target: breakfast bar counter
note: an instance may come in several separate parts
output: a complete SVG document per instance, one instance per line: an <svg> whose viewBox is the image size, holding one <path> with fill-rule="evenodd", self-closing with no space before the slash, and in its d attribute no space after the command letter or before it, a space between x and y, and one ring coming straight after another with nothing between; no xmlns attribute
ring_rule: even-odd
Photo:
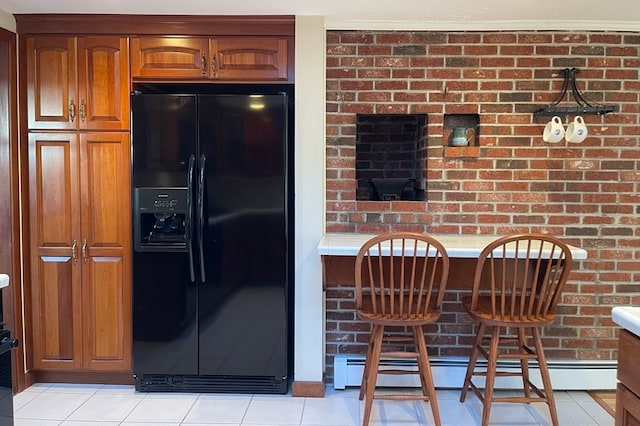
<svg viewBox="0 0 640 426"><path fill-rule="evenodd" d="M321 239L318 245L318 253L322 256L323 270L323 280L325 287L333 285L351 283L353 282L355 258L361 246L375 234L345 233L327 233ZM443 244L450 258L450 266L447 289L462 289L469 288L476 260L481 252L488 243L500 237L496 235L470 235L434 234L433 236ZM587 250L569 245L573 260L583 260L587 258Z"/></svg>
<svg viewBox="0 0 640 426"><path fill-rule="evenodd" d="M477 258L486 245L492 241L501 237L494 235L454 235L448 234L438 235L430 235L435 238L443 244L447 251L449 257L458 258ZM375 236L374 234L342 233L327 233L322 238L318 246L318 251L321 256L356 256L361 246L369 239ZM569 245L574 260L583 260L587 258L587 250Z"/></svg>

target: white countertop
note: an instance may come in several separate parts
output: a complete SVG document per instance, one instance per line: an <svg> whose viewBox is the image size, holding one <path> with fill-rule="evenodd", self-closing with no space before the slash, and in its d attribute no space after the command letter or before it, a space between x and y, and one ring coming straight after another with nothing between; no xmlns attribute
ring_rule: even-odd
<svg viewBox="0 0 640 426"><path fill-rule="evenodd" d="M7 287L9 284L9 276L6 274L0 274L0 289L3 288Z"/></svg>
<svg viewBox="0 0 640 426"><path fill-rule="evenodd" d="M640 337L640 307L630 306L619 306L612 309L612 320L623 328L636 335Z"/></svg>
<svg viewBox="0 0 640 426"><path fill-rule="evenodd" d="M439 240L445 247L449 256L457 258L477 258L486 245L500 236L489 235L463 235L441 234L432 236ZM374 234L342 233L327 233L322 237L318 246L318 253L321 255L334 256L356 256L360 248L366 241L374 236ZM569 246L574 260L582 260L587 258L587 250L573 246Z"/></svg>

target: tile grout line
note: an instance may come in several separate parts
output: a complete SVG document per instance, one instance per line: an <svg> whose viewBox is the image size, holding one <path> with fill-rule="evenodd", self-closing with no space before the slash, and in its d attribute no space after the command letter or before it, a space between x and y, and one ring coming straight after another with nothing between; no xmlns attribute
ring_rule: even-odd
<svg viewBox="0 0 640 426"><path fill-rule="evenodd" d="M101 386L94 390L94 392L89 395L87 399L86 399L71 411L68 416L59 423L59 425L65 422L76 412L92 398L96 394L98 390L104 387L104 385L101 385ZM51 389L51 388L52 387L48 388Z"/></svg>

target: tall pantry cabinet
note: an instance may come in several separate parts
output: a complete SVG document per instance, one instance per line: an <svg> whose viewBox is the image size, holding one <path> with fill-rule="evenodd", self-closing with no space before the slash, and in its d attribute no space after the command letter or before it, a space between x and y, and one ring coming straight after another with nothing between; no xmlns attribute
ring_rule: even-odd
<svg viewBox="0 0 640 426"><path fill-rule="evenodd" d="M26 91L28 147L28 209L30 256L30 278L25 288L30 314L27 335L32 346L28 366L35 371L112 372L127 372L131 370L130 195L129 78L128 39L124 37L72 37L37 35L24 38L23 52L26 75Z"/></svg>

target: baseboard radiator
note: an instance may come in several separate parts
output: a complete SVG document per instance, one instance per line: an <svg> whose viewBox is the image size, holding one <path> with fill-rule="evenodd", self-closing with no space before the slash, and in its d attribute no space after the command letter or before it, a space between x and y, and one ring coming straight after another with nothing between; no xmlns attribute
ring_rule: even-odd
<svg viewBox="0 0 640 426"><path fill-rule="evenodd" d="M617 361L581 361L564 360L560 361L548 360L547 362L551 377L552 385L554 390L604 390L616 388ZM468 358L429 358L436 388L461 388L468 363ZM334 388L340 390L353 386L360 386L364 365L364 355L346 354L339 354L334 357ZM393 387L420 387L418 375L383 375L378 375L378 385ZM501 377L496 379L495 385L497 389L521 389L522 381L520 377ZM417 368L415 360L382 359L381 368ZM542 387L537 363L530 362L530 373L532 381L538 386ZM519 368L519 362L503 361L498 363L499 369L506 370ZM486 368L486 360L478 360L477 367ZM473 379L482 388L483 382L481 376Z"/></svg>

